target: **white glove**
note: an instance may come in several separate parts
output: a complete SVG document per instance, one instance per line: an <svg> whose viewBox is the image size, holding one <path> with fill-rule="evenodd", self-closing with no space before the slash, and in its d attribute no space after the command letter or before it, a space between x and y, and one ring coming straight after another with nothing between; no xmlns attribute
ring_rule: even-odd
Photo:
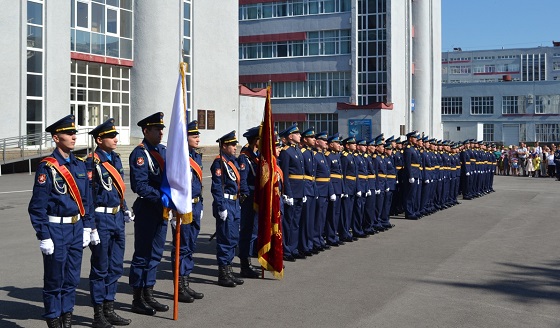
<svg viewBox="0 0 560 328"><path fill-rule="evenodd" d="M470 176L470 173L468 172L467 171L466 176Z"/></svg>
<svg viewBox="0 0 560 328"><path fill-rule="evenodd" d="M430 180L425 180L424 182L425 184L429 184L430 182Z"/></svg>
<svg viewBox="0 0 560 328"><path fill-rule="evenodd" d="M220 219L222 219L224 221L226 221L227 217L228 214L227 209L223 211L219 211L219 214L218 212Z"/></svg>
<svg viewBox="0 0 560 328"><path fill-rule="evenodd" d="M409 181L409 183L414 183L415 181L415 179L414 178L410 178Z"/></svg>
<svg viewBox="0 0 560 328"><path fill-rule="evenodd" d="M129 223L133 221L134 221L135 216L134 215L130 210L126 210L125 212L124 210L124 219L125 223Z"/></svg>
<svg viewBox="0 0 560 328"><path fill-rule="evenodd" d="M90 244L91 240L91 228L83 228L83 246L84 248L88 246Z"/></svg>
<svg viewBox="0 0 560 328"><path fill-rule="evenodd" d="M362 192L360 191L359 190L356 194L357 197L361 197L362 196Z"/></svg>
<svg viewBox="0 0 560 328"><path fill-rule="evenodd" d="M99 235L97 229L95 229L91 231L90 236L91 244L95 246L101 243Z"/></svg>
<svg viewBox="0 0 560 328"><path fill-rule="evenodd" d="M349 196L346 194L341 194L341 198L346 198Z"/></svg>
<svg viewBox="0 0 560 328"><path fill-rule="evenodd" d="M54 244L51 238L43 240L40 241L40 248L41 252L45 255L50 255L54 253Z"/></svg>
<svg viewBox="0 0 560 328"><path fill-rule="evenodd" d="M171 225L173 229L176 229L176 225L177 223L176 218L172 218L170 221Z"/></svg>
<svg viewBox="0 0 560 328"><path fill-rule="evenodd" d="M305 196L303 196L302 201L304 203L306 203L307 199L307 197Z"/></svg>
<svg viewBox="0 0 560 328"><path fill-rule="evenodd" d="M288 201L289 197L286 195L282 195L283 200L286 204Z"/></svg>
<svg viewBox="0 0 560 328"><path fill-rule="evenodd" d="M286 203L288 206L293 206L294 204L294 199L292 198L287 198Z"/></svg>
<svg viewBox="0 0 560 328"><path fill-rule="evenodd" d="M334 194L333 193L330 197L330 201L336 201L336 195Z"/></svg>
<svg viewBox="0 0 560 328"><path fill-rule="evenodd" d="M435 181L432 179L431 178L430 183L433 183Z"/></svg>
<svg viewBox="0 0 560 328"><path fill-rule="evenodd" d="M202 219L203 215L203 210L201 210L201 214L200 216Z"/></svg>
<svg viewBox="0 0 560 328"><path fill-rule="evenodd" d="M381 191L379 188L379 190L375 190L375 194L378 195L382 192Z"/></svg>
<svg viewBox="0 0 560 328"><path fill-rule="evenodd" d="M372 195L371 189L370 191L369 189L366 193L366 197L368 197Z"/></svg>
<svg viewBox="0 0 560 328"><path fill-rule="evenodd" d="M386 190L384 191L389 192L390 190L390 188L386 188Z"/></svg>

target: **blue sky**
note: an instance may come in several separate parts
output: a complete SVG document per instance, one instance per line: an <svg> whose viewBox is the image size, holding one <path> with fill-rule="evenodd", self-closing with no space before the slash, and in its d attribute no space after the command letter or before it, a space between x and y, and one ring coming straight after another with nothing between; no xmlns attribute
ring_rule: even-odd
<svg viewBox="0 0 560 328"><path fill-rule="evenodd" d="M442 6L442 51L452 51L454 47L460 47L463 51L474 50L511 48L525 48L543 46L552 46L552 41L560 41L560 0L441 0Z"/></svg>

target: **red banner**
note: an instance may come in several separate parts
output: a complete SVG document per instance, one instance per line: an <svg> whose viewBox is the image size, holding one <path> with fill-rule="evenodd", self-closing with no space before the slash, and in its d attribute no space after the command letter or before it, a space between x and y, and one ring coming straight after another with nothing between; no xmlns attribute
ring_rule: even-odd
<svg viewBox="0 0 560 328"><path fill-rule="evenodd" d="M267 96L264 111L264 118L260 133L259 160L259 171L258 178L255 183L255 206L258 213L258 260L264 269L271 272L275 278L281 279L283 276L283 252L282 229L282 219L280 209L280 173L276 164L275 141L274 126L272 118L272 112L270 100L271 94L270 85L267 89Z"/></svg>

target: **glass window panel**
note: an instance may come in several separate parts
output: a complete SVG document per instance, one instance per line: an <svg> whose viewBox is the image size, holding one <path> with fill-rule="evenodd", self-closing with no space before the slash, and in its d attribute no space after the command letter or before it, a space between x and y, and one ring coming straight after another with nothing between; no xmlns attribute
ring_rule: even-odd
<svg viewBox="0 0 560 328"><path fill-rule="evenodd" d="M42 73L43 68L42 61L42 52L28 50L27 53L27 72Z"/></svg>
<svg viewBox="0 0 560 328"><path fill-rule="evenodd" d="M88 71L90 75L94 75L98 76L102 75L100 73L101 69L101 65L97 63L89 63L88 66Z"/></svg>
<svg viewBox="0 0 560 328"><path fill-rule="evenodd" d="M91 102L100 102L100 92L96 90L89 90L88 93L88 101Z"/></svg>
<svg viewBox="0 0 560 328"><path fill-rule="evenodd" d="M71 36L70 34L71 48L70 46L71 50L71 51L75 51L75 30L73 29L72 28L70 32Z"/></svg>
<svg viewBox="0 0 560 328"><path fill-rule="evenodd" d="M76 91L75 89L71 89L70 92L70 97L71 99L69 100L76 100Z"/></svg>
<svg viewBox="0 0 560 328"><path fill-rule="evenodd" d="M43 97L42 96L42 75L39 75L27 74L27 96Z"/></svg>
<svg viewBox="0 0 560 328"><path fill-rule="evenodd" d="M107 30L106 28L107 33L116 34L118 33L118 11L113 9L107 8L106 15L107 13L107 20L106 18L107 24Z"/></svg>
<svg viewBox="0 0 560 328"><path fill-rule="evenodd" d="M122 86L122 91L129 91L129 81L125 80L123 80L122 83L121 88Z"/></svg>
<svg viewBox="0 0 560 328"><path fill-rule="evenodd" d="M92 16L91 21L91 31L93 32L104 33L105 29L105 18L104 20L105 13L105 9L103 5L92 3L91 8L92 11L91 16Z"/></svg>
<svg viewBox="0 0 560 328"><path fill-rule="evenodd" d="M35 2L27 1L27 22L33 24L39 25L43 25L42 18L42 4L38 3Z"/></svg>
<svg viewBox="0 0 560 328"><path fill-rule="evenodd" d="M93 2L104 3L105 3L105 0L92 0Z"/></svg>
<svg viewBox="0 0 560 328"><path fill-rule="evenodd" d="M27 99L27 121L42 121L42 100Z"/></svg>
<svg viewBox="0 0 560 328"><path fill-rule="evenodd" d="M113 67L112 72L112 76L115 77L120 77L120 68L118 67Z"/></svg>
<svg viewBox="0 0 560 328"><path fill-rule="evenodd" d="M126 9L132 10L132 0L121 0L120 3L120 7Z"/></svg>
<svg viewBox="0 0 560 328"><path fill-rule="evenodd" d="M192 35L190 33L190 21L188 20L184 20L183 22L184 26L184 30L183 32L184 36L188 36Z"/></svg>
<svg viewBox="0 0 560 328"><path fill-rule="evenodd" d="M105 121L110 118L111 118L111 107L109 106L103 106L102 115L103 115L102 120Z"/></svg>
<svg viewBox="0 0 560 328"><path fill-rule="evenodd" d="M123 37L128 38L132 38L132 12L124 10L120 10L120 36Z"/></svg>
<svg viewBox="0 0 560 328"><path fill-rule="evenodd" d="M129 106L122 106L122 113L121 122L121 126L129 126Z"/></svg>
<svg viewBox="0 0 560 328"><path fill-rule="evenodd" d="M106 39L106 56L113 57L119 57L119 39L120 38L116 37L107 36Z"/></svg>
<svg viewBox="0 0 560 328"><path fill-rule="evenodd" d="M115 121L115 124L116 126L120 126L120 108L116 106L113 106L113 112L112 110L113 117Z"/></svg>
<svg viewBox="0 0 560 328"><path fill-rule="evenodd" d="M26 134L29 135L36 135L40 133L42 133L42 124L27 124L26 127ZM31 138L27 141L29 145L36 145L40 144L40 138Z"/></svg>
<svg viewBox="0 0 560 328"><path fill-rule="evenodd" d="M184 11L183 14L184 14L183 18L185 19L189 19L191 17L190 10L190 3L186 2L184 2L184 8L183 6Z"/></svg>
<svg viewBox="0 0 560 328"><path fill-rule="evenodd" d="M102 94L102 102L109 103L111 102L111 93L106 91L103 91Z"/></svg>
<svg viewBox="0 0 560 328"><path fill-rule="evenodd" d="M112 102L115 103L120 103L120 93L117 92L113 92L112 95Z"/></svg>
<svg viewBox="0 0 560 328"><path fill-rule="evenodd" d="M36 48L41 48L43 47L42 42L42 27L33 26L28 24L27 29L27 47Z"/></svg>
<svg viewBox="0 0 560 328"><path fill-rule="evenodd" d="M76 33L76 51L81 52L90 53L90 34L89 32L77 30Z"/></svg>
<svg viewBox="0 0 560 328"><path fill-rule="evenodd" d="M81 2L77 2L76 17L76 26L78 27L85 28L89 28L89 5L86 3Z"/></svg>
<svg viewBox="0 0 560 328"><path fill-rule="evenodd" d="M102 76L110 77L111 75L111 66L103 66L102 69Z"/></svg>
<svg viewBox="0 0 560 328"><path fill-rule="evenodd" d="M86 86L86 76L83 76L79 75L81 76L77 76L77 86L80 87L85 88Z"/></svg>
<svg viewBox="0 0 560 328"><path fill-rule="evenodd" d="M105 55L105 36L104 34L92 33L91 38L91 53L94 54L101 55Z"/></svg>
<svg viewBox="0 0 560 328"><path fill-rule="evenodd" d="M112 90L115 91L119 91L120 89L120 80L112 80Z"/></svg>
<svg viewBox="0 0 560 328"><path fill-rule="evenodd" d="M120 58L127 59L132 59L132 40L121 38L120 41Z"/></svg>
<svg viewBox="0 0 560 328"><path fill-rule="evenodd" d="M106 90L110 90L111 86L110 79L105 78L103 79L102 80L102 88Z"/></svg>
<svg viewBox="0 0 560 328"><path fill-rule="evenodd" d="M283 44L277 44L277 57L287 57L288 52L288 48L286 43L281 43Z"/></svg>
<svg viewBox="0 0 560 328"><path fill-rule="evenodd" d="M100 89L100 78L92 76L89 76L88 79L88 88Z"/></svg>
<svg viewBox="0 0 560 328"><path fill-rule="evenodd" d="M130 102L129 97L129 93L122 93L122 99L121 99L123 104L128 104Z"/></svg>
<svg viewBox="0 0 560 328"><path fill-rule="evenodd" d="M122 78L129 78L129 70L131 69L127 68L122 68Z"/></svg>
<svg viewBox="0 0 560 328"><path fill-rule="evenodd" d="M76 90L77 94L77 100L80 101L85 101L86 99L85 94L86 96L86 92L85 89L78 89Z"/></svg>
<svg viewBox="0 0 560 328"><path fill-rule="evenodd" d="M110 6L119 7L119 0L106 0L106 4Z"/></svg>

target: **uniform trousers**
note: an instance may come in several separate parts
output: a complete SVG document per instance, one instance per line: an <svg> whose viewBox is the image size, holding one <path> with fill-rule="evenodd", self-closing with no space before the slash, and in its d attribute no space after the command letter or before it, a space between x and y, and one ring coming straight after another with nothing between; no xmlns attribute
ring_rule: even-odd
<svg viewBox="0 0 560 328"><path fill-rule="evenodd" d="M217 205L213 204L213 214L216 219L216 246L217 254L216 252L217 261L219 266L230 265L232 264L235 254L235 250L238 245L239 239L240 215L239 200L224 199L224 206L227 211L227 216L226 220L223 220L219 217Z"/></svg>
<svg viewBox="0 0 560 328"><path fill-rule="evenodd" d="M201 213L203 209L203 202L193 203L192 206L193 221L189 224L181 224L179 256L179 276L185 276L190 275L194 267L193 253L196 251L196 242L200 231ZM172 241L171 260L173 271L175 267L176 235L176 229L172 228Z"/></svg>

